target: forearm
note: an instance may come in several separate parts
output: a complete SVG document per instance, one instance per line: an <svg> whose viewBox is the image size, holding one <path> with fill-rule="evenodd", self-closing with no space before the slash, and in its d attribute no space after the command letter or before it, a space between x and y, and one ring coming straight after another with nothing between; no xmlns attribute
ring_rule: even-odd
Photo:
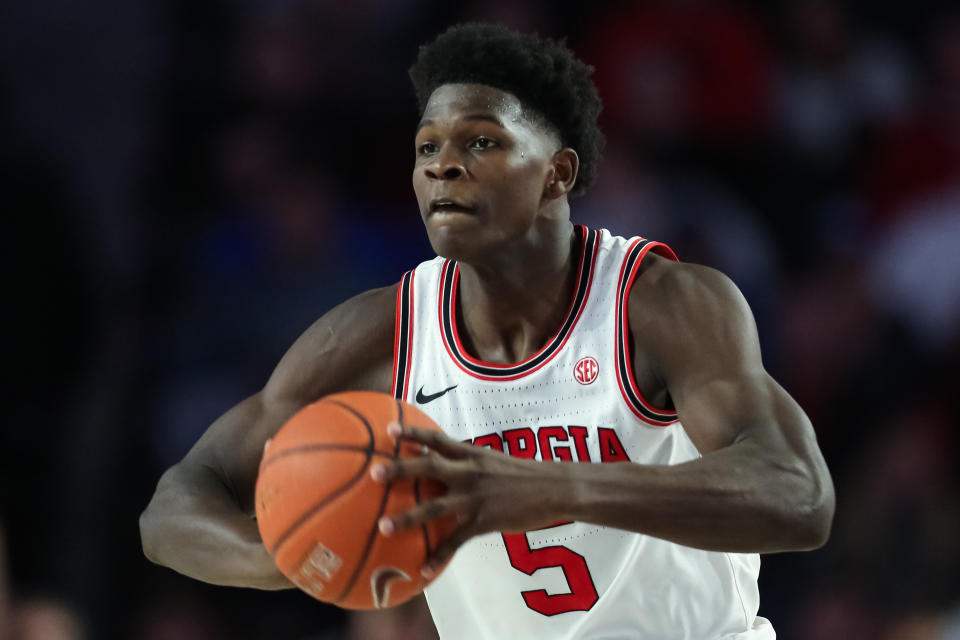
<svg viewBox="0 0 960 640"><path fill-rule="evenodd" d="M744 552L796 551L821 546L828 535L833 506L831 485L825 486L815 473L791 458L772 455L758 445L742 442L688 462L671 466L656 466L627 463L601 464L577 464L563 470L571 499L567 518L635 531L688 546L715 551Z"/></svg>
<svg viewBox="0 0 960 640"><path fill-rule="evenodd" d="M178 465L167 472L161 479L153 499L141 517L140 526L144 552L151 561L166 566L192 578L213 584L268 589L281 589L293 586L279 571L261 541L255 520L241 510L227 489L210 470L184 468Z"/></svg>

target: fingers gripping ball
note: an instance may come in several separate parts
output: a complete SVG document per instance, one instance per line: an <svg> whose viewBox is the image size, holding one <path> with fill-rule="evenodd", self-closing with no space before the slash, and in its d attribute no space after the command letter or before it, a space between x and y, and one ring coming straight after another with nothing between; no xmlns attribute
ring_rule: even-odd
<svg viewBox="0 0 960 640"><path fill-rule="evenodd" d="M370 479L370 464L423 455L422 445L392 439L385 430L392 421L421 428L441 430L430 418L416 408L386 394L371 392L348 392L328 396L296 413L275 435L261 462L254 500L261 538L284 576L316 599L350 609L373 609L397 605L420 593L430 583L419 573L427 556L456 526L455 518L449 517L384 537L377 528L380 516L404 511L443 494L443 485L427 479L407 479L381 484Z"/></svg>

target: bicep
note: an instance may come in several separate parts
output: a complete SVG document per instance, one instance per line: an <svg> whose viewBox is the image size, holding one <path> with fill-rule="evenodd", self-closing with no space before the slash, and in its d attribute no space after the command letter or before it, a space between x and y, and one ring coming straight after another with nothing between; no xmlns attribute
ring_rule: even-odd
<svg viewBox="0 0 960 640"><path fill-rule="evenodd" d="M778 452L810 459L817 448L813 428L804 412L788 393L766 372L761 369L750 372L741 372L701 379L699 384L686 386L678 392L676 401L679 420L700 452L704 454L738 443L753 443L770 452Z"/></svg>
<svg viewBox="0 0 960 640"><path fill-rule="evenodd" d="M761 442L775 449L794 448L790 441L806 440L812 436L812 427L800 407L764 369L755 321L746 300L729 278L714 270L696 265L666 264L639 296L646 307L659 310L644 324L641 338L654 357L682 424L702 454L749 439Z"/></svg>

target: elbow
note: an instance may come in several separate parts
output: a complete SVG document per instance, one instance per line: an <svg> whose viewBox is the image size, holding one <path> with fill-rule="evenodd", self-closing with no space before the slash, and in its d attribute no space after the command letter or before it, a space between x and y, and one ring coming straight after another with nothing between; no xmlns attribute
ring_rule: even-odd
<svg viewBox="0 0 960 640"><path fill-rule="evenodd" d="M803 517L797 524L797 530L796 551L805 551L818 549L824 546L829 539L831 533L834 513L834 505L832 500L806 508L801 511Z"/></svg>
<svg viewBox="0 0 960 640"><path fill-rule="evenodd" d="M152 510L152 505L147 507L140 516L139 521L139 525L141 544L143 552L147 559L156 564L161 564L159 557L159 549L157 527L156 525L157 519Z"/></svg>
<svg viewBox="0 0 960 640"><path fill-rule="evenodd" d="M182 466L176 465L166 471L159 480L153 496L139 518L139 529L142 550L146 558L154 564L169 566L169 551L177 537L175 525L178 513L182 510L183 498Z"/></svg>
<svg viewBox="0 0 960 640"><path fill-rule="evenodd" d="M172 469L162 476L151 500L139 517L139 529L142 550L146 558L153 563L164 566L169 566L164 557L164 550L170 547L170 538L172 534L171 523L176 513L176 490L171 491L170 476Z"/></svg>
<svg viewBox="0 0 960 640"><path fill-rule="evenodd" d="M784 551L807 551L822 548L827 542L831 533L835 508L835 499L833 483L822 459L806 460L794 455L774 459L765 472L767 479L776 479L767 484L769 491L766 496L766 504L770 514L771 550Z"/></svg>
<svg viewBox="0 0 960 640"><path fill-rule="evenodd" d="M806 497L795 505L793 523L795 550L800 551L814 550L823 547L829 539L831 533L835 509L835 500L834 489L829 476L812 479L807 492L798 492Z"/></svg>

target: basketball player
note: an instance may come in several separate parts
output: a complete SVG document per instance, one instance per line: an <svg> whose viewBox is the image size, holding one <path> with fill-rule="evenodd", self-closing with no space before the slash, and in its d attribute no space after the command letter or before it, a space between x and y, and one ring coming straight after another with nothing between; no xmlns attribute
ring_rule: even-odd
<svg viewBox="0 0 960 640"><path fill-rule="evenodd" d="M392 424L392 434L429 446L431 454L370 470L375 481L426 475L446 483L448 494L407 512L387 514L378 523L384 535L454 512L460 526L427 563L427 574L453 559L425 594L442 638L774 638L771 624L757 615L759 553L821 547L829 535L834 507L833 486L807 416L763 368L753 318L744 298L729 279L710 268L678 262L667 246L640 238L626 239L570 223L569 197L583 192L594 178L602 138L595 124L601 106L587 67L560 43L481 24L453 27L423 49L411 74L423 111L415 139L414 189L429 239L438 256L407 273L397 285L360 294L324 315L289 349L262 391L243 401L215 422L182 461L164 474L140 523L145 553L154 561L206 582L271 589L289 587L259 540L252 501L258 464L268 440L292 413L325 395L344 390L377 390L415 403L444 427L446 437Z"/></svg>

